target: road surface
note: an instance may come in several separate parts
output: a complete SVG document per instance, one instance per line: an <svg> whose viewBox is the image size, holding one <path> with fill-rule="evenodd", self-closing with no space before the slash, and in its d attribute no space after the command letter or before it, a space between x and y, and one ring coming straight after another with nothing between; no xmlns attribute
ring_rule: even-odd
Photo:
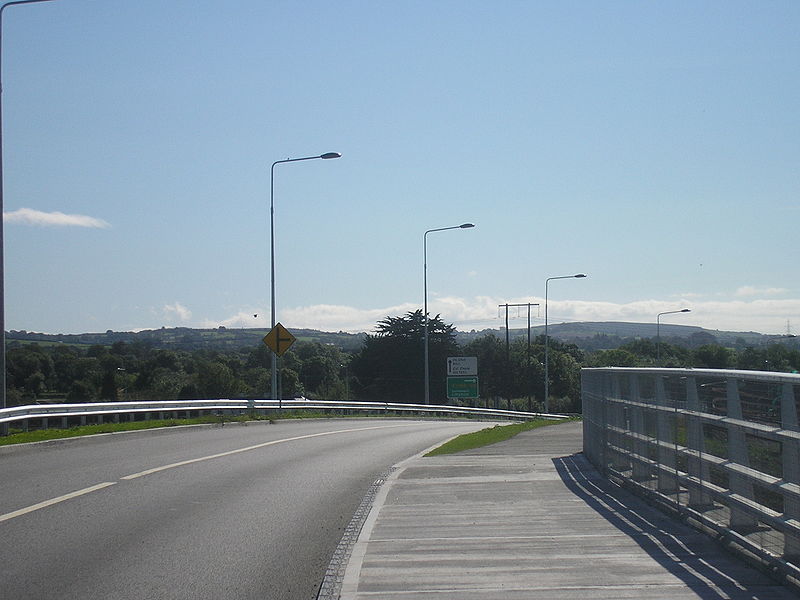
<svg viewBox="0 0 800 600"><path fill-rule="evenodd" d="M155 432L110 435L0 452L0 597L12 599L215 599L314 599L336 545L370 485L394 464L452 436L486 427L488 423L365 419L287 422L162 430Z"/></svg>

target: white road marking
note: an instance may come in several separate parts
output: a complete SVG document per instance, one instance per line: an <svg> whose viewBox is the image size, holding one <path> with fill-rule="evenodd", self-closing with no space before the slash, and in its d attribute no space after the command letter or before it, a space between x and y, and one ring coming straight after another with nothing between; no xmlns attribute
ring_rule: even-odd
<svg viewBox="0 0 800 600"><path fill-rule="evenodd" d="M223 457L245 452L281 443L324 436L352 432L387 428L411 426L411 424L404 424L400 425L386 425L340 430L310 434L266 442L247 447L178 462L149 469L133 474L121 477L122 480L130 480L166 470L195 463Z"/></svg>
<svg viewBox="0 0 800 600"><path fill-rule="evenodd" d="M356 428L311 434L276 440L238 449L197 458L178 462L153 468L119 478L123 480L131 480L151 474L186 465L245 452L281 443L317 437L351 432L380 429L412 426L416 424L401 424L397 425L386 425ZM115 485L118 482L105 482L41 502L15 511L0 515L0 522L6 521L58 503Z"/></svg>
<svg viewBox="0 0 800 600"><path fill-rule="evenodd" d="M90 493L116 484L116 482L105 482L93 486L41 502L0 516L0 522L12 519L61 502Z"/></svg>

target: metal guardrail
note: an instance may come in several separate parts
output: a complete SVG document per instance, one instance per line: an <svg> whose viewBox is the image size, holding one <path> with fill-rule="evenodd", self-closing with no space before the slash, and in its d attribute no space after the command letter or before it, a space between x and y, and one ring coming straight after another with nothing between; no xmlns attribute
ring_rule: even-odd
<svg viewBox="0 0 800 600"><path fill-rule="evenodd" d="M741 552L757 557L762 564L797 585L800 580L800 427L797 420L800 401L800 374L726 370L603 368L582 370L582 393L584 428L584 453L599 470L626 487L677 512Z"/></svg>
<svg viewBox="0 0 800 600"><path fill-rule="evenodd" d="M109 415L116 421L122 416L144 415L145 419L175 418L180 414L216 414L220 412L231 414L245 414L252 411L265 413L269 411L290 410L357 411L377 413L441 414L523 420L539 418L550 419L562 419L568 416L562 415L445 405L428 405L379 402L366 402L319 400L297 398L290 400L269 400L225 399L203 400L88 403L17 406L0 410L0 426L5 427L11 424L18 424L27 429L29 421L38 420L41 427L47 427L51 421L59 421L59 426L65 427L79 419L81 424L86 424L90 420L101 423Z"/></svg>

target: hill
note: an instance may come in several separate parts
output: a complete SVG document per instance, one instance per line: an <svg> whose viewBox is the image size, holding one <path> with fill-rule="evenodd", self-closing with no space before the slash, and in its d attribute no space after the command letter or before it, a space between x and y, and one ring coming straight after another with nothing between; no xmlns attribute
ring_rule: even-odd
<svg viewBox="0 0 800 600"><path fill-rule="evenodd" d="M38 342L42 344L101 345L108 346L118 342L147 344L155 347L187 350L208 349L227 350L260 345L267 329L234 328L196 329L179 327L133 332L116 332L109 330L104 333L50 334L13 330L6 333L7 344ZM606 322L555 323L547 328L550 337L574 344L586 351L615 348L636 339L656 337L656 325L651 323ZM771 336L753 332L736 332L709 330L694 326L661 324L660 331L662 341L683 346L696 347L706 344L719 344L727 347L742 348L767 344L777 341L797 345L800 339L785 340L785 336ZM348 352L356 351L362 346L366 333L325 332L309 329L291 329L298 340L334 345ZM479 337L489 334L505 339L505 329L485 329L480 331L456 332L457 342L462 345ZM509 330L510 340L527 337L526 327ZM544 334L544 326L531 327L531 339Z"/></svg>
<svg viewBox="0 0 800 600"><path fill-rule="evenodd" d="M638 339L655 338L657 334L657 325L652 323L608 322L578 322L548 325L548 336L566 342L572 343L586 351L616 348L628 342ZM770 336L755 332L736 332L705 329L701 327L669 324L661 324L660 335L663 341L682 346L697 347L706 344L717 344L729 347L743 348L749 346L757 346L784 339L783 336ZM505 339L505 328L466 332L458 332L457 338L461 345L490 332ZM508 331L511 340L521 337L527 337L527 328L519 328ZM531 327L531 338L545 334L545 327L540 325Z"/></svg>
<svg viewBox="0 0 800 600"><path fill-rule="evenodd" d="M7 344L11 345L15 342L35 342L44 344L97 345L109 346L117 342L134 343L144 343L154 347L187 350L207 349L228 350L259 345L268 330L264 329L228 328L220 327L213 329L165 328L135 332L116 332L109 330L103 333L63 334L48 334L13 330L6 333ZM365 334L332 333L306 329L293 329L292 332L298 340L335 345L346 351L354 351L361 347Z"/></svg>

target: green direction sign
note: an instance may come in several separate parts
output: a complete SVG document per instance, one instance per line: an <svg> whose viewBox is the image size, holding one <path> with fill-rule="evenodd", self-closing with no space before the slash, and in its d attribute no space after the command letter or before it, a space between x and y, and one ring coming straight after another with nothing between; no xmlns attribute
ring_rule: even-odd
<svg viewBox="0 0 800 600"><path fill-rule="evenodd" d="M475 399L479 398L478 387L478 376L470 376L466 377L447 377L447 399Z"/></svg>

